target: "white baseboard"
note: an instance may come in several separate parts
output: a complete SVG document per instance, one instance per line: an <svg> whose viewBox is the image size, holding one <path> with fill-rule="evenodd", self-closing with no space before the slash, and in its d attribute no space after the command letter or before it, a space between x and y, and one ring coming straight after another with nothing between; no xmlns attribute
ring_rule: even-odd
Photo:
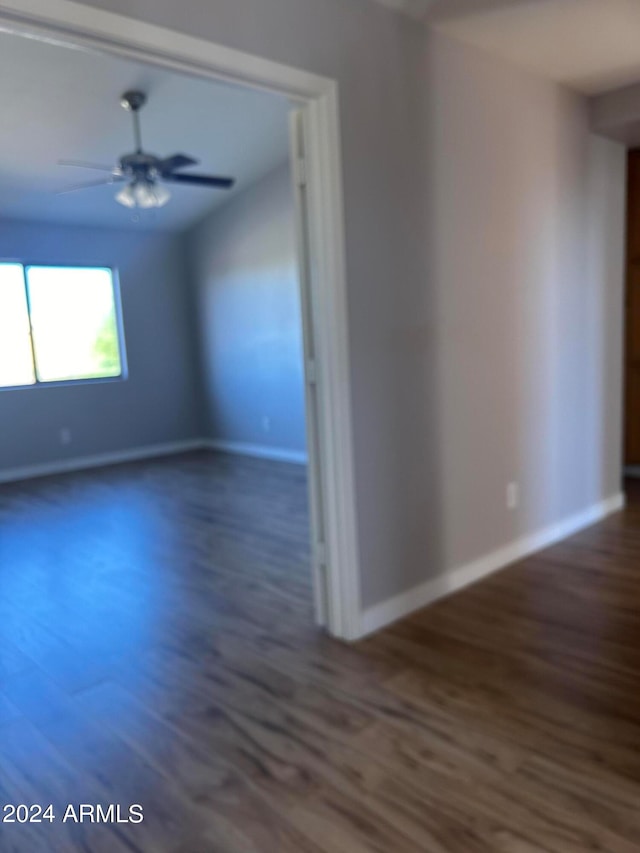
<svg viewBox="0 0 640 853"><path fill-rule="evenodd" d="M188 440L144 446L125 450L53 461L52 462L0 470L0 484L14 482L82 470L102 467L205 449L299 464L307 464L307 453L232 442L221 442L200 438Z"/></svg>
<svg viewBox="0 0 640 853"><path fill-rule="evenodd" d="M619 493L536 533L525 536L476 560L430 580L364 611L361 616L360 638L381 629L404 617L505 567L576 533L624 507L626 497Z"/></svg>
<svg viewBox="0 0 640 853"><path fill-rule="evenodd" d="M241 442L233 442L217 440L207 440L206 445L209 449L232 454L243 455L252 457L298 464L305 465L308 463L308 454L304 451L295 451Z"/></svg>
<svg viewBox="0 0 640 853"><path fill-rule="evenodd" d="M207 444L202 438L183 441L151 445L125 450L55 461L46 463L0 470L0 483L6 483L94 468L153 458L178 454L195 450L206 449Z"/></svg>

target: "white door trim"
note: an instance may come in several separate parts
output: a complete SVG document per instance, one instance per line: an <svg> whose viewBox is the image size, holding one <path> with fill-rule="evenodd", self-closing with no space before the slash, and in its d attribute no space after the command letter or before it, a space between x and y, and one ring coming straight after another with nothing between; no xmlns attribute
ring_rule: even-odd
<svg viewBox="0 0 640 853"><path fill-rule="evenodd" d="M360 587L352 433L342 175L337 81L167 29L67 0L0 0L0 31L39 36L81 49L99 50L199 76L217 79L281 94L305 106L308 117L309 224L314 322L317 333L320 413L325 439L320 463L326 488L327 560L330 574L328 631L335 636L349 641L358 638L360 617Z"/></svg>
<svg viewBox="0 0 640 853"><path fill-rule="evenodd" d="M295 211L300 311L303 333L303 354L305 385L306 443L308 454L308 478L309 515L311 531L311 566L313 585L316 623L323 628L329 624L329 579L327 569L326 525L326 502L324 492L324 474L320 461L325 455L322 448L323 426L320 415L319 386L319 375L316 348L317 333L314 325L312 268L308 243L309 237L308 171L306 157L309 108L301 106L290 112L289 121L291 179Z"/></svg>

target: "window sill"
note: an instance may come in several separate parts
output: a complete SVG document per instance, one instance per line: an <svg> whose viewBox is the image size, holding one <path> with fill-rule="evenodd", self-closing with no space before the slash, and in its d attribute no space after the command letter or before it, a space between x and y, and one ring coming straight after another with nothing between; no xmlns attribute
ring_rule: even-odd
<svg viewBox="0 0 640 853"><path fill-rule="evenodd" d="M127 381L128 377L125 374L113 377L108 377L92 378L72 380L64 380L47 382L39 381L32 384L24 385L0 386L0 393L7 391L19 391L32 390L46 388L55 388L79 386L86 385L109 384L123 382Z"/></svg>

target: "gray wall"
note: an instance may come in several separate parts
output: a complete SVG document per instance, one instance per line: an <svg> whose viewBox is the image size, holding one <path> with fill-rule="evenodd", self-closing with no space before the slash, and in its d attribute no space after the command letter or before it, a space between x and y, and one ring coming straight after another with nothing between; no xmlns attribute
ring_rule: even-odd
<svg viewBox="0 0 640 853"><path fill-rule="evenodd" d="M421 565L414 564L412 581L464 564L510 542L555 523L621 491L621 380L625 154L621 146L590 135L587 102L577 95L446 38L428 37L424 71L424 194L428 204L425 230L428 270L423 306L411 336L412 346L421 349L425 373L412 385L427 390L412 433L402 447L414 445L423 434L430 493L412 470L413 454L401 453L410 493L419 494L425 528L416 532L410 551L428 555ZM510 512L506 506L506 484L512 481L520 484L520 508ZM376 580L368 595L376 601L388 588Z"/></svg>
<svg viewBox="0 0 640 853"><path fill-rule="evenodd" d="M203 222L189 235L188 246L201 349L205 411L205 435L215 440L304 453L306 448L301 316L296 257L295 221L289 164L285 164L235 198Z"/></svg>
<svg viewBox="0 0 640 853"><path fill-rule="evenodd" d="M195 371L196 349L189 331L188 296L183 239L173 235L103 229L79 228L1 221L0 226L0 256L36 263L112 266L119 271L129 374L127 381L52 387L42 386L0 391L0 470L199 437L200 431L196 406ZM70 428L73 442L65 447L60 444L60 428Z"/></svg>
<svg viewBox="0 0 640 853"><path fill-rule="evenodd" d="M617 488L619 398L621 195L622 152L589 139L583 101L553 86L465 49L430 40L419 27L366 0L182 0L93 0L89 5L128 15L336 78L340 84L356 465L363 604L372 605L552 519L557 520ZM505 514L504 479L519 476L524 506L517 516ZM609 228L598 234L598 220Z"/></svg>

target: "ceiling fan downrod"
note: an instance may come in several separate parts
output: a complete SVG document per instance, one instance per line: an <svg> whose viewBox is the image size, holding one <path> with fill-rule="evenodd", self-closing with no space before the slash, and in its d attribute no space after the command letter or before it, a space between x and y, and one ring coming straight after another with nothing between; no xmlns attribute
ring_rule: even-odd
<svg viewBox="0 0 640 853"><path fill-rule="evenodd" d="M147 102L147 94L138 90L130 90L123 94L120 101L122 107L132 114L134 129L134 136L136 148L136 153L142 153L142 146L140 120L139 113L142 108Z"/></svg>

